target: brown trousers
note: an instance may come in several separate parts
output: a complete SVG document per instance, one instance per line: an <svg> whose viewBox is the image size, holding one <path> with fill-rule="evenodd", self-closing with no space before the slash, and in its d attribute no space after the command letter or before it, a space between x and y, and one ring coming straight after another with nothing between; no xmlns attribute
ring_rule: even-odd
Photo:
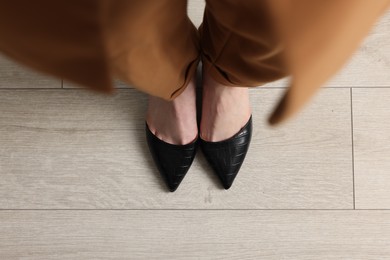
<svg viewBox="0 0 390 260"><path fill-rule="evenodd" d="M291 75L290 86L269 119L270 124L276 124L290 117L302 108L319 87L338 71L357 48L374 23L390 5L390 0L206 0L203 24L196 29L186 14L187 0L20 0L0 1L0 50L13 59L36 70L74 82L90 89L113 94L112 78L117 77L148 94L171 100L180 95L193 75L199 60L215 80L229 86L240 86L255 87Z"/></svg>

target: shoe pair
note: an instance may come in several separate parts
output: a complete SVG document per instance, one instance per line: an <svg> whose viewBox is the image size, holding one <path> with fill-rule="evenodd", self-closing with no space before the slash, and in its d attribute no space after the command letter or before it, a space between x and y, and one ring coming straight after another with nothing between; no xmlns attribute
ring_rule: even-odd
<svg viewBox="0 0 390 260"><path fill-rule="evenodd" d="M195 157L198 145L199 145L203 152L207 161L212 167L215 173L217 174L225 189L229 189L238 173L247 153L251 139L252 133L252 114L247 123L232 137L222 141L214 142L209 142L202 139L198 136L193 142L185 145L176 145L167 143L161 140L151 132L146 121L145 124L146 136L149 149L152 155L154 162L170 191L174 192L180 184L188 171Z"/></svg>

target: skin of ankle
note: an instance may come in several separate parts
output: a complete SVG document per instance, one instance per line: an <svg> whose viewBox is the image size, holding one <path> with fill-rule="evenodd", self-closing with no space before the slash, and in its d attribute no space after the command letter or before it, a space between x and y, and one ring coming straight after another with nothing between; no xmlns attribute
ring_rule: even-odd
<svg viewBox="0 0 390 260"><path fill-rule="evenodd" d="M152 133L156 135L159 139L172 144L183 145L192 142L196 137L198 133L196 118L196 103L195 82L193 79L186 87L184 91L172 101L167 101L157 97L149 96L148 108L146 118L146 120Z"/></svg>
<svg viewBox="0 0 390 260"><path fill-rule="evenodd" d="M248 87L241 87L225 86L211 78L210 75L204 75L203 80L203 93L202 116L202 120L200 130L200 135L202 139L213 142L225 140L237 133L247 122L251 114L251 108L249 100Z"/></svg>

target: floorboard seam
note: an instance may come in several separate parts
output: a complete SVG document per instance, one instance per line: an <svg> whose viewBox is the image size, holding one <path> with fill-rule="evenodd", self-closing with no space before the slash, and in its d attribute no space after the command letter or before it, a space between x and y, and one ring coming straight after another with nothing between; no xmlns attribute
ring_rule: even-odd
<svg viewBox="0 0 390 260"><path fill-rule="evenodd" d="M178 208L178 209L173 208L159 209L82 209L78 208L72 209L61 209L56 209L0 209L0 213L2 211L187 211L185 210L192 211L389 211L390 209L353 209L349 208L341 209L244 209L203 209L199 208L189 209L182 209Z"/></svg>
<svg viewBox="0 0 390 260"><path fill-rule="evenodd" d="M352 176L353 194L353 209L356 210L356 205L355 186L355 169L354 150L354 135L353 112L353 90L354 89L350 88L350 96L351 114L351 140L352 148L351 146L352 154Z"/></svg>

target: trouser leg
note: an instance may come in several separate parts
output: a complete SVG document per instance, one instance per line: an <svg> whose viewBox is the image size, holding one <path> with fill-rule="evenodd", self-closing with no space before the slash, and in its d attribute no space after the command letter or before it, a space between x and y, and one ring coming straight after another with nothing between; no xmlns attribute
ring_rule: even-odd
<svg viewBox="0 0 390 260"><path fill-rule="evenodd" d="M125 1L111 1L106 16L106 31L109 35L108 49L111 50L110 57L114 73L121 79L133 85L138 89L151 95L160 97L170 101L182 93L195 72L200 56L198 31L187 16L187 1L183 0L127 0Z"/></svg>
<svg viewBox="0 0 390 260"><path fill-rule="evenodd" d="M204 66L204 70L220 83L231 86L244 86L251 87L258 86L285 77L287 72L282 57L282 53L283 49L276 35L270 19L269 12L266 1L250 0L241 1L239 0L206 0L206 6L204 14L204 19L199 29L201 41L202 53L202 61Z"/></svg>

